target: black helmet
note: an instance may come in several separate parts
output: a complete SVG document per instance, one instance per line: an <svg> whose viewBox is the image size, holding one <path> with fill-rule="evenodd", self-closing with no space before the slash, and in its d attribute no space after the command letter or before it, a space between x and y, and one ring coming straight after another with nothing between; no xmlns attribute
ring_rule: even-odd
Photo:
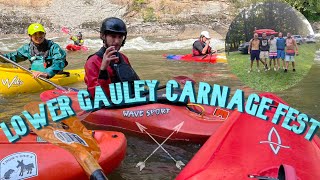
<svg viewBox="0 0 320 180"><path fill-rule="evenodd" d="M77 36L80 37L82 37L82 33L80 32L78 32Z"/></svg>
<svg viewBox="0 0 320 180"><path fill-rule="evenodd" d="M100 29L100 33L101 33L105 34L109 32L120 33L126 35L127 35L127 31L125 23L120 19L115 17L109 17L111 18L107 18L103 21Z"/></svg>
<svg viewBox="0 0 320 180"><path fill-rule="evenodd" d="M104 19L101 25L100 32L100 36L102 40L102 34L115 33L119 33L124 35L125 37L122 43L122 47L125 43L125 42L127 35L127 29L125 24L121 19L114 17L111 17Z"/></svg>

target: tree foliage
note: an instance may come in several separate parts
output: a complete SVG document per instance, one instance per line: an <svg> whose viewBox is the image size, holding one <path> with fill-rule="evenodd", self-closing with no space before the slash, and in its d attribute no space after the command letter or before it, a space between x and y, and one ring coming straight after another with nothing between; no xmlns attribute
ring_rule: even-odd
<svg viewBox="0 0 320 180"><path fill-rule="evenodd" d="M319 21L320 19L320 0L230 0L235 6L236 7L240 8L248 5L252 3L264 2L268 2L272 1L277 2L283 2L287 3L291 6L293 7L301 13L310 21Z"/></svg>
<svg viewBox="0 0 320 180"><path fill-rule="evenodd" d="M318 0L285 0L286 2L303 14L308 20L315 21L320 20L320 1Z"/></svg>

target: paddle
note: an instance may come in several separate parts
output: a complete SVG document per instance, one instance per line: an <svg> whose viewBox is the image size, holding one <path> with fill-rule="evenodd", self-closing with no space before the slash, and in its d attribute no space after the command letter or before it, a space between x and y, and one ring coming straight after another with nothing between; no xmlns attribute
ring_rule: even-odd
<svg viewBox="0 0 320 180"><path fill-rule="evenodd" d="M43 139L68 151L74 156L77 161L82 167L90 179L101 180L105 180L107 179L97 161L99 159L101 152L99 147L96 141L92 136L93 135L92 131L87 130L77 117L70 117L66 119L59 122L53 122L47 107L46 109L48 116L48 126L43 127L39 130L33 127L33 125L29 121L25 121L29 124L30 129ZM39 104L42 102L32 102L24 106L25 110L32 114L39 113Z"/></svg>
<svg viewBox="0 0 320 180"><path fill-rule="evenodd" d="M71 36L73 36L70 34L70 30L66 27L62 27L61 30L62 32ZM82 45L80 46L81 48L81 50L86 51L88 50L88 48Z"/></svg>
<svg viewBox="0 0 320 180"><path fill-rule="evenodd" d="M209 55L210 55L209 64L211 62L211 58L213 54L220 53L221 53L221 50L217 50L215 51L210 53L203 56L201 59L202 60L208 56Z"/></svg>
<svg viewBox="0 0 320 180"><path fill-rule="evenodd" d="M30 73L31 75L32 73L33 72L28 69L9 59L4 56L1 54L0 53L0 58L20 68ZM59 85L58 85L47 79L42 77L39 77L37 78L55 87L60 90L69 90L65 88Z"/></svg>

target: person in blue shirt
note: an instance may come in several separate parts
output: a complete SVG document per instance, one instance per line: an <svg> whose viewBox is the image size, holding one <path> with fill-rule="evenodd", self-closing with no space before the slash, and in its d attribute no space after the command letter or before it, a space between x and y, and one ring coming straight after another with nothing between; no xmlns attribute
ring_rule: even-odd
<svg viewBox="0 0 320 180"><path fill-rule="evenodd" d="M282 60L282 68L285 69L285 53L286 41L283 37L283 33L281 32L279 32L276 44L277 48L277 57L278 71L280 68L280 57Z"/></svg>
<svg viewBox="0 0 320 180"><path fill-rule="evenodd" d="M18 62L29 60L31 64L30 70L32 70L34 78L42 77L47 78L51 78L58 73L62 71L67 64L66 57L66 52L57 44L52 41L45 38L46 32L44 28L41 24L37 23L32 23L28 28L28 34L30 38L30 43L26 44L19 48L14 52L4 54L4 56L13 61ZM2 63L7 61L1 60Z"/></svg>

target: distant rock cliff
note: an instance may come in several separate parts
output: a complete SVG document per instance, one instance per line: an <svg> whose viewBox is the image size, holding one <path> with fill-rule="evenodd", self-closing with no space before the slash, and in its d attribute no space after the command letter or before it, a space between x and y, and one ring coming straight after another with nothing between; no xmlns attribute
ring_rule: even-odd
<svg viewBox="0 0 320 180"><path fill-rule="evenodd" d="M224 0L208 1L190 0L181 0L177 1L171 0L67 0L69 1L61 0L0 0L0 8L1 12L0 21L0 34L24 34L28 25L33 22L42 22L46 27L47 31L52 33L59 32L61 27L66 26L76 31L80 30L89 33L96 33L102 20L107 17L113 16L120 17L126 21L131 35L168 35L176 36L181 39L185 36L197 36L200 30L208 29L214 34L218 36L224 36L233 17L234 10L228 1Z"/></svg>
<svg viewBox="0 0 320 180"><path fill-rule="evenodd" d="M61 27L65 26L76 32L81 31L86 32L87 35L97 35L101 21L107 17L114 16L124 19L128 25L129 35L136 36L173 36L178 39L194 37L198 37L199 32L203 30L209 30L213 35L220 39L224 39L230 24L239 11L238 7L245 5L245 3L239 4L240 1L230 0L67 0L0 0L0 8L1 12L0 21L0 34L25 34L29 24L33 22L39 22L44 24L49 33L56 33L60 32ZM320 32L319 23L314 23L315 32Z"/></svg>

